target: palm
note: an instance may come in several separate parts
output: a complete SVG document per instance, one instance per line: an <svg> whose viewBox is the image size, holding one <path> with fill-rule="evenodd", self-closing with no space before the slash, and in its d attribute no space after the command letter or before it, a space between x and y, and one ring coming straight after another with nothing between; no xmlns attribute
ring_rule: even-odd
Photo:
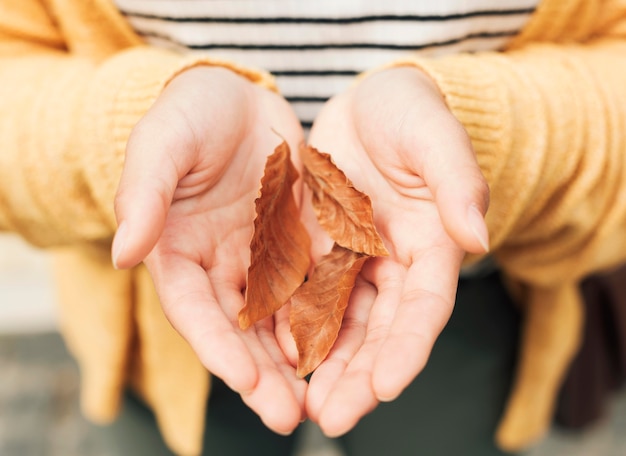
<svg viewBox="0 0 626 456"><path fill-rule="evenodd" d="M389 400L397 396L423 368L435 340L452 313L457 281L463 250L452 240L441 221L438 208L430 190L422 177L407 168L389 144L367 141L354 126L351 108L351 92L330 101L317 119L309 141L318 149L330 153L336 163L354 183L355 187L368 194L372 200L376 225L391 253L389 257L370 260L363 269L352 295L342 329L333 350L312 376L307 397L307 411L328 435L337 435L347 431L365 414L375 407L379 400Z"/></svg>
<svg viewBox="0 0 626 456"><path fill-rule="evenodd" d="M276 95L256 87L238 87L248 83L229 74L217 73L218 80L195 80L193 76L169 86L150 113L143 119L129 143L127 163L120 190L123 201L132 200L134 212L126 210L126 218L134 217L135 230L144 232L137 244L126 249L149 250L145 262L152 276L165 313L173 325L190 344L204 365L242 395L245 402L256 411L267 425L278 432L290 432L300 422L306 383L296 378L295 373L276 343L272 318L268 319L245 331L238 329L237 314L243 305L243 291L250 257L249 245L253 230L254 202L258 192L266 158L282 140L271 129L281 131L294 145L300 141L301 135L297 121L284 101ZM140 173L147 175L145 186L163 184L165 196L155 199L156 190L143 197L141 184L131 179ZM224 91L235 85L235 95L223 103L210 88L220 82ZM149 150L159 162L154 169L145 170L146 158L141 156L143 150ZM156 152L147 147L155 133L161 141ZM167 132L159 133L164 116L167 120ZM136 214L143 201L144 214ZM273 404L266 400L268 396L273 396ZM150 246L149 237L154 237L154 244Z"/></svg>

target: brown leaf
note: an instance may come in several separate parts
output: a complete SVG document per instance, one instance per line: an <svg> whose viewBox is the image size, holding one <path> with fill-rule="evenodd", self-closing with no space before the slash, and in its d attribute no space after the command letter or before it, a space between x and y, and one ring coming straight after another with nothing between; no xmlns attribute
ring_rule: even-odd
<svg viewBox="0 0 626 456"><path fill-rule="evenodd" d="M299 355L297 366L297 375L302 378L313 371L325 358L334 344L339 332L347 305L358 274L369 256L346 249L335 243L331 252L323 257L316 266L308 281L301 285L296 291L291 300L290 319L291 332L295 340Z"/></svg>
<svg viewBox="0 0 626 456"><path fill-rule="evenodd" d="M261 181L261 193L255 202L257 215L254 222L254 232L251 244L251 264L248 270L245 298L245 305L240 311L238 317L240 328L245 329L261 319L271 315L282 306L302 283L310 264L309 254L311 241L305 228L299 220L299 211L293 196L292 187L298 176L298 172L291 163L289 147L284 141L267 160L264 176Z"/></svg>
<svg viewBox="0 0 626 456"><path fill-rule="evenodd" d="M310 146L300 147L300 152L304 166L303 179L313 192L313 206L320 225L324 228L334 241L345 248L372 256L385 256L389 255L380 236L375 227L373 220L373 212L370 198L355 188L352 183L345 175L333 162L329 154L323 153Z"/></svg>

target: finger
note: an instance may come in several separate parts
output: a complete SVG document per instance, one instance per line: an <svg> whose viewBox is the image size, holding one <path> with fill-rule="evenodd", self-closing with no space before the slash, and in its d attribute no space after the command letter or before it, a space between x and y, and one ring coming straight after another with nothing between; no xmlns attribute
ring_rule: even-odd
<svg viewBox="0 0 626 456"><path fill-rule="evenodd" d="M274 315L276 339L286 359L292 366L296 366L298 358L298 353L295 341L291 332L289 316L290 309L290 305L288 304L279 309Z"/></svg>
<svg viewBox="0 0 626 456"><path fill-rule="evenodd" d="M307 392L306 403L307 414L314 422L319 422L320 413L330 393L365 340L367 324L371 307L377 295L376 288L359 278L351 294L350 303L343 318L341 330L333 347L327 357L313 373Z"/></svg>
<svg viewBox="0 0 626 456"><path fill-rule="evenodd" d="M390 267L385 274L392 280L378 284L375 301L367 317L367 324L365 336L353 357L346 362L346 367L328 393L318 416L318 424L325 434L331 437L335 437L344 434L354 427L359 420L377 406L378 402L372 386L372 374L375 360L382 345L386 338L402 289L402 279L390 274L395 268Z"/></svg>
<svg viewBox="0 0 626 456"><path fill-rule="evenodd" d="M166 316L176 330L186 339L205 367L211 372L219 377L233 390L240 393L252 391L256 387L259 376L255 361L235 326L234 319L227 316L218 301L204 269L197 264L175 253L163 254L154 251L145 262L151 273ZM227 302L223 305L240 308L243 304L243 299L240 295L236 302Z"/></svg>
<svg viewBox="0 0 626 456"><path fill-rule="evenodd" d="M423 178L436 202L443 224L452 239L464 249L473 253L486 253L489 249L489 237L484 218L489 204L489 189L478 164L469 136L464 128L449 110L437 87L429 77L415 68L405 67L375 74L365 80L365 88L369 83L381 85L381 78L392 78L393 84L383 84L383 93L371 101L368 96L357 102L358 112L371 112L367 103L377 103L380 113L374 120L388 126L383 135L367 121L359 130L360 135L372 147L383 150L390 147L400 154L404 165L417 177ZM403 183L409 186L416 184L409 179Z"/></svg>
<svg viewBox="0 0 626 456"><path fill-rule="evenodd" d="M369 318L366 337L362 345L348 364L346 369L334 386L328 396L320 413L318 424L327 436L336 437L344 434L353 428L361 418L370 412L377 406L379 401L373 387L373 373L375 361L389 330L394 312L398 302L401 289L395 282L388 287L379 288L377 297ZM395 375L391 371L387 375Z"/></svg>
<svg viewBox="0 0 626 456"><path fill-rule="evenodd" d="M399 305L395 313L388 335L375 360L372 382L376 398L382 401L389 401L394 399L408 386L424 367L431 352L436 339L449 319L453 309L458 275L462 254L459 249L451 246L429 250L418 257L408 270Z"/></svg>
<svg viewBox="0 0 626 456"><path fill-rule="evenodd" d="M374 410L378 403L371 387L371 369L354 369L343 374L336 386L331 392L319 414L317 423L322 431L327 437L335 438L345 434L353 428L362 417Z"/></svg>
<svg viewBox="0 0 626 456"><path fill-rule="evenodd" d="M478 164L469 138L465 130L447 110L429 119L427 127L428 136L415 137L415 129L405 128L401 140L403 149L412 169L417 170L421 167L422 175L435 200L443 225L451 238L467 251L474 253L486 253L489 249L489 235L484 219L489 203L489 189Z"/></svg>
<svg viewBox="0 0 626 456"><path fill-rule="evenodd" d="M257 367L258 375L258 381L253 390L242 392L242 399L261 419L269 428L282 435L290 434L305 416L304 409L304 400L306 388L306 382L296 376L295 368L290 365L278 342L273 318L267 318L244 331L238 330L242 340L246 345ZM217 300L221 303L234 303L225 309L226 315L237 315L243 303L241 289L244 283L235 281L223 275L223 271L217 268L209 272L209 277L214 289ZM239 325L236 320L233 325Z"/></svg>
<svg viewBox="0 0 626 456"><path fill-rule="evenodd" d="M179 178L180 172L170 154L170 146L185 149L184 144L175 144L162 133L164 129L160 122L152 117L146 116L135 128L128 142L124 167L115 200L115 211L119 226L115 236L112 248L113 264L118 268L129 268L141 262L150 252L161 235Z"/></svg>
<svg viewBox="0 0 626 456"><path fill-rule="evenodd" d="M304 403L306 388L306 382L296 376L295 369L289 364L278 346L274 335L273 328L263 324L258 324L246 331L255 334L254 338L248 339L250 350L257 363L259 374L259 381L254 391L241 395L244 402L258 414L267 427L283 435L290 434L306 416L304 410Z"/></svg>
<svg viewBox="0 0 626 456"><path fill-rule="evenodd" d="M465 154L465 160L457 159L455 166L450 166L447 175L444 169L445 165L434 166L426 174L426 182L432 189L442 222L450 237L468 252L479 254L489 252L489 234L485 219L489 203L489 191L488 186L472 154Z"/></svg>
<svg viewBox="0 0 626 456"><path fill-rule="evenodd" d="M171 81L149 110L133 129L127 144L124 168L115 200L115 211L119 226L112 249L113 262L116 267L123 268L131 267L144 259L152 249L162 233L168 211L179 183L198 163L200 157L210 150L212 156L210 172L200 173L186 185L194 189L200 180L205 188L211 186L228 165L247 125L245 113L245 80L226 69L215 67L196 67L183 72ZM209 135L205 132L220 132ZM185 191L176 197L185 195Z"/></svg>

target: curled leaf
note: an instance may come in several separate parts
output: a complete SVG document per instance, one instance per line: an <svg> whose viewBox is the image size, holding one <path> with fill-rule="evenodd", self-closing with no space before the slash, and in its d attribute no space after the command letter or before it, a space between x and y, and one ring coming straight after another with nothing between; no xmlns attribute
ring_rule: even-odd
<svg viewBox="0 0 626 456"><path fill-rule="evenodd" d="M335 243L330 253L324 256L316 266L308 281L302 284L291 298L290 321L291 332L295 340L299 355L297 366L297 375L302 378L313 371L326 357L337 338L352 290L355 284L356 278L368 256L360 253L354 252Z"/></svg>
<svg viewBox="0 0 626 456"><path fill-rule="evenodd" d="M305 228L299 220L299 211L293 196L292 187L298 177L298 173L291 162L289 147L285 141L267 159L264 176L261 181L261 192L255 202L257 215L254 221L254 232L251 244L251 262L247 276L247 286L245 296L245 304L238 314L239 326L243 329L272 314L282 306L302 283L310 263L309 253L311 241Z"/></svg>
<svg viewBox="0 0 626 456"><path fill-rule="evenodd" d="M333 162L329 154L323 153L310 146L305 146L300 148L300 153L304 166L303 179L313 192L313 206L319 223L328 233L334 241L345 248L372 256L385 256L389 254L373 223L373 212L370 198L355 188L352 183L345 175Z"/></svg>

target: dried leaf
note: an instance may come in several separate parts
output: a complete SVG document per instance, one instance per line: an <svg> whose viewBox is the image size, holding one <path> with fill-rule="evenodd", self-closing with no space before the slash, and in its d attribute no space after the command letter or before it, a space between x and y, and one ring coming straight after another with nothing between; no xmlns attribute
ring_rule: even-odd
<svg viewBox="0 0 626 456"><path fill-rule="evenodd" d="M328 233L334 241L345 248L372 256L385 256L389 255L374 225L371 201L369 197L355 188L352 183L345 175L332 161L329 154L323 153L310 146L301 147L300 152L304 166L303 179L313 192L313 206L319 223Z"/></svg>
<svg viewBox="0 0 626 456"><path fill-rule="evenodd" d="M260 196L256 200L256 217L254 223L254 232L251 244L251 264L248 270L245 305L240 311L238 317L240 328L245 329L261 319L271 315L283 305L303 282L310 263L310 237L299 219L299 211L293 196L292 187L298 176L298 172L291 163L289 147L284 141L267 160L264 175L262 179Z"/></svg>
<svg viewBox="0 0 626 456"><path fill-rule="evenodd" d="M316 266L308 281L301 285L296 291L291 300L290 319L290 326L299 354L296 374L300 377L304 377L314 370L325 358L334 344L339 332L347 305L358 274L369 256L346 249L335 243L331 252L324 256Z"/></svg>

